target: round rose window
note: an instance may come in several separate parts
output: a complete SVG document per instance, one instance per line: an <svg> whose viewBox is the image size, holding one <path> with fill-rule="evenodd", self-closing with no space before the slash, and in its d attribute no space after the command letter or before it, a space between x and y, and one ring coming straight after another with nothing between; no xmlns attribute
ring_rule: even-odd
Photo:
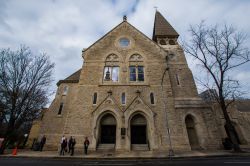
<svg viewBox="0 0 250 166"><path fill-rule="evenodd" d="M129 39L125 38L121 38L119 41L119 45L122 47L128 47L130 43Z"/></svg>

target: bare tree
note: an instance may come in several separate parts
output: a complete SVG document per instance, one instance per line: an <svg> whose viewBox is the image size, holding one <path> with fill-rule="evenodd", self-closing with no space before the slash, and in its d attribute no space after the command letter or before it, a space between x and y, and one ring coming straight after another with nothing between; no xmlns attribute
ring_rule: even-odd
<svg viewBox="0 0 250 166"><path fill-rule="evenodd" d="M225 127L228 137L232 140L234 151L241 151L237 140L237 134L235 129L233 125L227 112L229 105L233 103L235 99L243 93L241 93L238 80L233 79L231 71L240 66L248 62L250 53L248 48L244 45L246 40L246 36L231 26L225 25L222 28L217 26L210 27L206 26L204 22L202 22L197 26L190 26L191 40L187 43L183 42L183 47L185 52L195 58L206 72L211 79L205 85L211 89L216 89L218 94L214 94L213 98L214 97L218 103L223 113L226 123Z"/></svg>
<svg viewBox="0 0 250 166"><path fill-rule="evenodd" d="M6 129L3 135L4 135L5 140L3 143L3 147L0 153L4 150L6 144L11 137L12 133L19 129L25 122L31 121L39 116L42 107L45 107L48 102L49 85L52 81L52 71L54 67L54 64L50 62L48 56L43 53L39 55L35 55L31 53L30 49L22 45L19 50L15 51L8 49L2 49L0 52L0 105L5 106L1 113L3 120L6 124Z"/></svg>

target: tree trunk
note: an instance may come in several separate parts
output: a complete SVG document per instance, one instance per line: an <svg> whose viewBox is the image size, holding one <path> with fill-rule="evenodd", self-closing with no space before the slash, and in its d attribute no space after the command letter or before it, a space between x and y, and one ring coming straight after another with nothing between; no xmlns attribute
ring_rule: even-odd
<svg viewBox="0 0 250 166"><path fill-rule="evenodd" d="M12 134L14 130L14 121L10 121L6 130L6 131L3 136L4 140L0 149L0 154L4 154L4 150L6 149L6 146L9 141Z"/></svg>
<svg viewBox="0 0 250 166"><path fill-rule="evenodd" d="M241 151L237 138L236 133L237 133L233 125L227 112L227 108L226 107L225 102L222 98L220 105L223 112L226 123L225 126L227 132L226 132L231 141L233 145L233 148L235 152L239 152Z"/></svg>

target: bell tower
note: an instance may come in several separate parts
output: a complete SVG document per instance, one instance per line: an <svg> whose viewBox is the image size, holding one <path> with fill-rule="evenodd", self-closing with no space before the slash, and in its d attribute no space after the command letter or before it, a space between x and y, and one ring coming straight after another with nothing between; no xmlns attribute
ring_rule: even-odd
<svg viewBox="0 0 250 166"><path fill-rule="evenodd" d="M176 31L170 24L161 14L160 12L156 11L155 16L154 27L153 31L153 35L152 40L159 44L160 45L175 45L177 44L177 40L179 36L179 35Z"/></svg>
<svg viewBox="0 0 250 166"><path fill-rule="evenodd" d="M168 72L170 76L170 80L173 91L173 96L177 99L198 98L198 94L196 86L191 71L188 66L182 47L179 45L177 40L179 36L179 35L176 31L170 24L162 15L159 11L156 11L154 24L153 35L152 40L154 41L160 46L167 52L166 61L166 62L168 66Z"/></svg>

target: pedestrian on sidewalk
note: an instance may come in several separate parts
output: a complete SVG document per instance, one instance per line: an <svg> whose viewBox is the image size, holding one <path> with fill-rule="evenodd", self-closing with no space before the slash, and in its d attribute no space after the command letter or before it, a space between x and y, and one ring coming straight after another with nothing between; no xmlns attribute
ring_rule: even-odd
<svg viewBox="0 0 250 166"><path fill-rule="evenodd" d="M87 155L88 147L90 143L87 136L86 138L85 136L84 147L85 155Z"/></svg>
<svg viewBox="0 0 250 166"><path fill-rule="evenodd" d="M61 143L60 141L61 144L60 155L64 155L65 149L65 142L66 144L65 139L66 139L64 135L63 136L61 139Z"/></svg>
<svg viewBox="0 0 250 166"><path fill-rule="evenodd" d="M71 136L68 142L68 153L70 153L71 152L72 142L73 139L72 136Z"/></svg>
<svg viewBox="0 0 250 166"><path fill-rule="evenodd" d="M76 142L75 138L72 139L70 150L71 148L71 156L75 155L74 154L74 149Z"/></svg>
<svg viewBox="0 0 250 166"><path fill-rule="evenodd" d="M67 138L65 138L64 149L65 153L66 152L68 151L67 146L68 148L68 142Z"/></svg>
<svg viewBox="0 0 250 166"><path fill-rule="evenodd" d="M39 150L42 151L45 143L46 143L46 138L44 134L43 137L41 139L40 143Z"/></svg>

